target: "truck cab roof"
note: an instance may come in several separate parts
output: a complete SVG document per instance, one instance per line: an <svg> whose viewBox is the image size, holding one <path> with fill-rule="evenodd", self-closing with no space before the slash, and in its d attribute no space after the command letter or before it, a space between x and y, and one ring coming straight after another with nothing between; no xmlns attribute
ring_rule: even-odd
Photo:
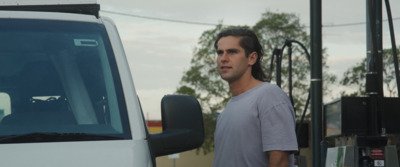
<svg viewBox="0 0 400 167"><path fill-rule="evenodd" d="M99 17L100 5L96 3L98 2L95 0L86 0L72 1L53 0L31 1L26 1L10 0L6 0L2 2L0 2L0 10L11 11L30 11L53 12L71 13L84 14L93 15L97 17Z"/></svg>

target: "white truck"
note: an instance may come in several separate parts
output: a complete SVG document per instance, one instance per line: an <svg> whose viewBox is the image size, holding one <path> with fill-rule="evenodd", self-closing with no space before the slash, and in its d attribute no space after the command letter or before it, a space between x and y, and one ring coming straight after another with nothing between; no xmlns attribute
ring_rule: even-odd
<svg viewBox="0 0 400 167"><path fill-rule="evenodd" d="M65 2L52 0L19 2L15 1L0 1L0 166L9 167L114 167L155 167L155 157L189 150L200 146L204 139L204 131L201 107L194 97L182 95L166 95L161 102L163 132L149 135L120 38L115 25L111 19L99 16L100 4L87 0L74 4L69 0Z"/></svg>

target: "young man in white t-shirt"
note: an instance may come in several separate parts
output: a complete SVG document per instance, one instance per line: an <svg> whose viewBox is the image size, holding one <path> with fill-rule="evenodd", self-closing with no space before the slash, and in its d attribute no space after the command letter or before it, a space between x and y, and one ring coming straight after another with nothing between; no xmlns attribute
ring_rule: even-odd
<svg viewBox="0 0 400 167"><path fill-rule="evenodd" d="M214 140L215 150L214 167L267 167L283 167L293 166L293 153L298 150L297 141L295 133L295 116L293 108L289 99L285 93L277 86L266 82L266 76L263 72L261 66L261 61L263 54L263 50L257 37L253 31L246 29L237 28L224 31L219 34L215 43L215 47L217 52L217 63L218 71L222 79L228 82L232 97L223 112L218 117Z"/></svg>

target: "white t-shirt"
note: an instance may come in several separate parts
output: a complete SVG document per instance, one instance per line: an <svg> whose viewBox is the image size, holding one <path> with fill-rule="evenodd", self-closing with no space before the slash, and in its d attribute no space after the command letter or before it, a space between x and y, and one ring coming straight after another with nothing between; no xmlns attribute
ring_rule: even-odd
<svg viewBox="0 0 400 167"><path fill-rule="evenodd" d="M237 96L231 98L223 112L219 115L215 132L214 141L215 146L214 153L215 153L213 167L266 167L268 163L267 151L277 150L294 152L298 150L295 128L295 116L293 108L287 95L277 86L265 82ZM293 154L290 155L290 166L293 166Z"/></svg>

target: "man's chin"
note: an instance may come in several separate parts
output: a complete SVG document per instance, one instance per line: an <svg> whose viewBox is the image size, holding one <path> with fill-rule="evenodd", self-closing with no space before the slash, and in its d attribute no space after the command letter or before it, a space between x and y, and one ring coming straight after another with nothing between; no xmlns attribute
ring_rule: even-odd
<svg viewBox="0 0 400 167"><path fill-rule="evenodd" d="M230 77L225 77L221 76L222 79L229 83L230 83L235 79L233 79Z"/></svg>

